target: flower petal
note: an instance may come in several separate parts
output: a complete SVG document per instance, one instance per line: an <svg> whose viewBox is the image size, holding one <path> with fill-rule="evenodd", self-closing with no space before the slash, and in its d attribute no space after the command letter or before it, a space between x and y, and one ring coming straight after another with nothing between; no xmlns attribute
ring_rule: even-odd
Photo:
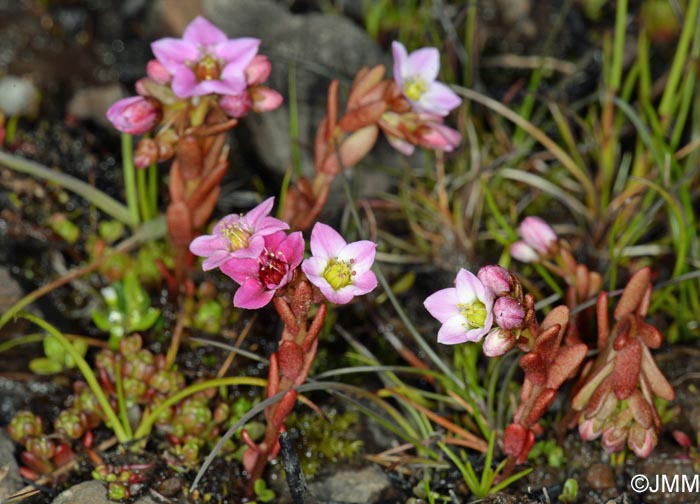
<svg viewBox="0 0 700 504"><path fill-rule="evenodd" d="M304 254L304 240L302 232L293 232L278 246L277 250L283 254L289 266L290 271L299 266Z"/></svg>
<svg viewBox="0 0 700 504"><path fill-rule="evenodd" d="M412 74L406 49L403 44L395 40L392 44L392 51L394 59L393 71L394 81L403 89L404 77L406 75L410 76Z"/></svg>
<svg viewBox="0 0 700 504"><path fill-rule="evenodd" d="M322 274L328 263L328 258L314 257L310 257L302 262L301 266L302 270L309 280L313 284L320 288L321 280L325 281L322 276Z"/></svg>
<svg viewBox="0 0 700 504"><path fill-rule="evenodd" d="M250 278L236 291L233 302L234 306L240 308L253 309L257 309L261 308L269 303L274 295L275 291L273 290L266 291L260 282L257 278Z"/></svg>
<svg viewBox="0 0 700 504"><path fill-rule="evenodd" d="M264 218L268 216L273 207L275 198L274 197L270 197L256 206L245 214L242 218L243 223L252 230L256 230L262 222Z"/></svg>
<svg viewBox="0 0 700 504"><path fill-rule="evenodd" d="M473 273L462 268L458 273L455 280L455 285L459 302L463 304L472 304L476 298L477 300L477 291L479 285L484 286Z"/></svg>
<svg viewBox="0 0 700 504"><path fill-rule="evenodd" d="M352 262L352 269L358 274L364 273L370 269L374 261L377 244L368 240L360 240L360 241L349 243L338 252L337 258L341 261Z"/></svg>
<svg viewBox="0 0 700 504"><path fill-rule="evenodd" d="M331 227L325 224L317 222L312 230L310 242L311 251L313 256L324 258L334 258L346 246L346 242L340 234Z"/></svg>
<svg viewBox="0 0 700 504"><path fill-rule="evenodd" d="M222 250L227 251L228 244L226 239L219 235L214 234L212 235L203 235L196 238L190 243L189 250L194 254L201 257L208 257L218 251Z"/></svg>
<svg viewBox="0 0 700 504"><path fill-rule="evenodd" d="M437 337L438 342L447 345L463 343L468 341L465 327L466 323L466 319L462 315L457 315L444 322L439 331Z"/></svg>
<svg viewBox="0 0 700 504"><path fill-rule="evenodd" d="M256 55L261 41L256 38L238 38L224 41L216 45L213 49L214 55L227 63L235 62L237 66L242 66L243 71L248 66Z"/></svg>
<svg viewBox="0 0 700 504"><path fill-rule="evenodd" d="M427 91L420 96L417 104L420 109L428 113L433 113L442 116L446 116L453 109L461 104L462 99L446 85L439 82L433 82Z"/></svg>
<svg viewBox="0 0 700 504"><path fill-rule="evenodd" d="M257 278L259 274L260 266L257 259L245 258L234 258L227 261L220 266L221 271L238 283L242 285L252 278L258 279Z"/></svg>
<svg viewBox="0 0 700 504"><path fill-rule="evenodd" d="M427 83L432 83L437 77L440 66L440 55L438 49L434 47L425 47L412 52L408 57L413 75L419 75Z"/></svg>
<svg viewBox="0 0 700 504"><path fill-rule="evenodd" d="M351 286L347 286L342 288L337 291L330 286L326 281L324 285L318 286L324 296L331 302L335 304L346 304L351 301L354 296Z"/></svg>
<svg viewBox="0 0 700 504"><path fill-rule="evenodd" d="M195 74L189 67L181 66L174 71L173 78L171 82L171 86L174 94L180 98L188 98L192 96L206 94L208 93L202 93L198 91L197 80Z"/></svg>
<svg viewBox="0 0 700 504"><path fill-rule="evenodd" d="M231 254L224 250L218 250L213 253L203 261L202 266L203 271L208 271L219 267L227 261L231 259Z"/></svg>
<svg viewBox="0 0 700 504"><path fill-rule="evenodd" d="M200 55L198 47L194 44L184 40L173 38L165 38L152 42L151 47L152 51L158 61L173 75L178 69L183 67L188 62L194 61L198 59Z"/></svg>
<svg viewBox="0 0 700 504"><path fill-rule="evenodd" d="M235 75L230 75L228 78L219 80L207 80L199 82L193 94L199 96L210 94L231 95L237 95L242 93L246 88L245 78L242 72L239 72Z"/></svg>
<svg viewBox="0 0 700 504"><path fill-rule="evenodd" d="M372 271L365 271L364 273L356 275L351 285L347 286L355 297L369 293L377 287L378 283L376 276Z"/></svg>
<svg viewBox="0 0 700 504"><path fill-rule="evenodd" d="M430 313L435 318L442 323L444 323L449 319L460 314L458 307L460 301L457 295L457 288L447 288L436 292L428 297L424 302L424 306Z"/></svg>
<svg viewBox="0 0 700 504"><path fill-rule="evenodd" d="M183 34L183 40L193 43L201 45L206 47L221 43L227 40L226 34L208 20L200 16L198 16L187 26Z"/></svg>

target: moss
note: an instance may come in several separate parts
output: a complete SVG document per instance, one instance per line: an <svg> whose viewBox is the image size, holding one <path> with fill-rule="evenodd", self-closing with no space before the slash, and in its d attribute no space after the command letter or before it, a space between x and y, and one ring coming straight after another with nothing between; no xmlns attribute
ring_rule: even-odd
<svg viewBox="0 0 700 504"><path fill-rule="evenodd" d="M304 474L309 477L313 477L323 466L330 462L350 461L355 457L362 445L362 441L355 439L354 435L358 421L358 412L351 412L339 413L335 410L331 410L324 419L313 413L299 415L295 413L291 414L287 422L287 427L296 429L300 435L302 448L299 448L299 456Z"/></svg>

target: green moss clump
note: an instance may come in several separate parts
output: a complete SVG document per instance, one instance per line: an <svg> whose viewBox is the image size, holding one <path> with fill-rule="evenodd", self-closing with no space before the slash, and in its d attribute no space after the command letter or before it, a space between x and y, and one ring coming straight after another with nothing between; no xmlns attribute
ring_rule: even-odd
<svg viewBox="0 0 700 504"><path fill-rule="evenodd" d="M308 477L313 477L321 467L329 462L351 461L364 443L354 438L353 434L358 422L358 413L353 411L338 413L335 409L327 413L327 418L320 417L314 413L299 415L294 413L289 416L286 427L297 429L300 434L303 448L299 450L299 456L304 474Z"/></svg>

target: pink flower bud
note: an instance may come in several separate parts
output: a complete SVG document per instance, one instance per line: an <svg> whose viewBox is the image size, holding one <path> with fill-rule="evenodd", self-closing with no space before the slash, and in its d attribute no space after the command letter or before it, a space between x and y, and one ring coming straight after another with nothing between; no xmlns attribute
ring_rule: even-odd
<svg viewBox="0 0 700 504"><path fill-rule="evenodd" d="M521 240L512 244L510 251L512 257L517 260L522 262L529 263L535 262L539 260L539 254L530 246L526 243Z"/></svg>
<svg viewBox="0 0 700 504"><path fill-rule="evenodd" d="M627 428L623 426L620 427L613 424L614 425L610 427L603 432L602 443L605 450L610 453L619 452L625 445L627 437Z"/></svg>
<svg viewBox="0 0 700 504"><path fill-rule="evenodd" d="M154 81L159 84L166 84L170 81L172 76L164 66L157 60L153 59L147 63L146 70L148 77Z"/></svg>
<svg viewBox="0 0 700 504"><path fill-rule="evenodd" d="M558 237L552 228L542 219L538 217L527 217L522 222L520 226L520 232L523 239L527 244L541 254L547 254L550 247L558 241Z"/></svg>
<svg viewBox="0 0 700 504"><path fill-rule="evenodd" d="M158 161L159 153L158 144L153 139L147 138L142 138L138 145L134 155L134 164L136 168L142 169Z"/></svg>
<svg viewBox="0 0 700 504"><path fill-rule="evenodd" d="M258 86L251 89L250 92L253 104L252 105L254 111L259 112L265 112L273 110L277 108L281 105L283 98L281 94L274 90L263 86Z"/></svg>
<svg viewBox="0 0 700 504"><path fill-rule="evenodd" d="M496 324L500 327L507 330L519 329L524 319L525 314L524 310L518 301L509 297L499 297L495 302L493 307Z"/></svg>
<svg viewBox="0 0 700 504"><path fill-rule="evenodd" d="M419 129L418 140L420 145L426 148L448 152L452 151L458 146L461 141L461 136L459 132L440 123L433 121L425 123L424 127Z"/></svg>
<svg viewBox="0 0 700 504"><path fill-rule="evenodd" d="M634 423L630 430L627 442L630 449L640 458L647 458L652 452L657 443L657 439L656 435L651 428L645 430L639 423Z"/></svg>
<svg viewBox="0 0 700 504"><path fill-rule="evenodd" d="M252 106L252 101L251 97L247 91L245 91L239 95L227 95L222 97L219 101L220 107L230 116L236 118L244 117L248 113Z"/></svg>
<svg viewBox="0 0 700 504"><path fill-rule="evenodd" d="M597 439L601 434L601 430L596 428L596 423L595 419L587 419L579 424L579 433L581 437L584 441L591 441Z"/></svg>
<svg viewBox="0 0 700 504"><path fill-rule="evenodd" d="M493 265L488 265L481 268L478 273L477 276L482 283L493 292L495 296L503 296L509 294L512 288L511 281L511 276L510 272L501 266Z"/></svg>
<svg viewBox="0 0 700 504"><path fill-rule="evenodd" d="M503 355L514 346L515 340L512 333L509 331L498 328L490 331L484 340L482 350L487 357L495 357Z"/></svg>
<svg viewBox="0 0 700 504"><path fill-rule="evenodd" d="M161 111L159 105L153 100L139 96L135 96L120 100L113 104L107 111L106 116L112 123L116 129L125 133L136 135L145 133L151 130L159 122L161 115Z"/></svg>
<svg viewBox="0 0 700 504"><path fill-rule="evenodd" d="M246 81L249 86L260 84L267 80L271 72L271 64L267 57L263 55L256 55L245 70Z"/></svg>

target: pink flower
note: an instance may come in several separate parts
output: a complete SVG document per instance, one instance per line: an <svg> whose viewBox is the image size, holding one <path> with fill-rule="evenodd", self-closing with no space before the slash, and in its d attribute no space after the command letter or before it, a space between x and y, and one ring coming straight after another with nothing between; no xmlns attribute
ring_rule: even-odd
<svg viewBox="0 0 700 504"><path fill-rule="evenodd" d="M510 252L512 257L521 262L530 263L538 261L540 256L535 250L522 240L519 240L511 245Z"/></svg>
<svg viewBox="0 0 700 504"><path fill-rule="evenodd" d="M376 275L370 270L375 258L376 243L365 240L359 241L348 244L339 233L329 226L321 223L316 223L311 234L310 245L312 256L304 261L301 266L309 281L320 289L324 296L330 301L336 304L346 304L355 296L366 294L374 289L377 285Z"/></svg>
<svg viewBox="0 0 700 504"><path fill-rule="evenodd" d="M257 259L249 258L239 258L231 259L221 266L221 270L241 285L234 295L234 306L249 309L258 309L268 304L274 296L275 291L289 283L292 279L295 271L303 259L304 247L304 240L301 232L295 232L288 235L283 231L279 231L264 237L264 249Z"/></svg>
<svg viewBox="0 0 700 504"><path fill-rule="evenodd" d="M107 111L106 116L114 126L118 130L128 134L137 135L145 133L151 130L159 121L161 117L161 112L160 108L155 101L141 96L135 96L122 99L113 104Z"/></svg>
<svg viewBox="0 0 700 504"><path fill-rule="evenodd" d="M244 258L251 258L255 259L262 253L265 246L264 237L289 228L288 224L269 215L274 203L274 198L269 198L244 215L231 214L223 218L215 226L211 235L203 235L194 239L190 245L190 251L195 255L206 258L202 265L205 271L220 267L229 260Z"/></svg>
<svg viewBox="0 0 700 504"><path fill-rule="evenodd" d="M402 92L417 112L446 116L449 112L461 103L461 99L445 84L436 81L440 65L440 56L438 51L435 47L421 48L408 55L405 47L400 42L394 41L392 47L394 58L394 66L393 71L395 80Z"/></svg>
<svg viewBox="0 0 700 504"><path fill-rule="evenodd" d="M520 233L524 242L537 252L541 254L547 254L551 246L557 243L558 238L552 227L539 217L530 216L524 219L519 227Z"/></svg>
<svg viewBox="0 0 700 504"><path fill-rule="evenodd" d="M493 293L485 287L477 277L464 269L460 269L455 280L455 287L441 290L431 295L425 300L424 305L431 315L440 321L442 325L438 333L438 342L445 344L457 344L469 341L476 342L488 333L493 323Z"/></svg>
<svg viewBox="0 0 700 504"><path fill-rule="evenodd" d="M497 298L493 307L495 322L500 327L507 330L511 330L520 328L525 316L524 310L518 301L510 297L504 297L506 296Z"/></svg>
<svg viewBox="0 0 700 504"><path fill-rule="evenodd" d="M171 84L173 92L180 98L205 95L213 93L235 95L244 91L246 87L245 71L257 53L260 40L253 38L228 39L225 33L204 18L198 16L186 28L182 39L166 38L153 42L151 47L156 58L173 77Z"/></svg>

